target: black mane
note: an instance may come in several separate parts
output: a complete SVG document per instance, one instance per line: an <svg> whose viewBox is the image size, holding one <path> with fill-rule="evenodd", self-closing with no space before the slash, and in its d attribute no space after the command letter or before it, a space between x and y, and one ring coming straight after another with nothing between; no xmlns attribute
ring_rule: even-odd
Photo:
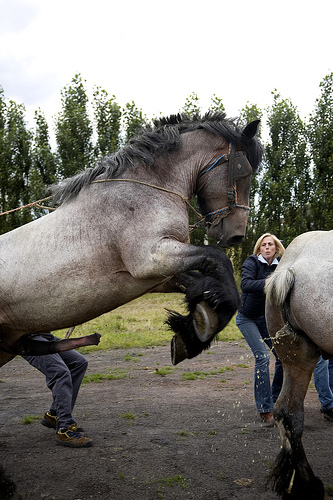
<svg viewBox="0 0 333 500"><path fill-rule="evenodd" d="M147 125L121 149L117 152L99 160L94 167L88 168L74 176L63 181L59 184L52 187L53 199L54 204L62 204L78 194L83 187L89 184L97 178L116 178L129 168L135 169L137 162L150 166L154 165L156 158L167 152L176 151L181 145L181 134L201 129L213 134L221 136L230 142L245 149L248 158L253 169L257 169L262 157L262 147L259 141L255 138L249 140L243 135L241 130L236 126L233 120L227 119L225 114L220 112L209 112L202 116L195 114L191 116L184 114L179 114L154 120L153 125Z"/></svg>

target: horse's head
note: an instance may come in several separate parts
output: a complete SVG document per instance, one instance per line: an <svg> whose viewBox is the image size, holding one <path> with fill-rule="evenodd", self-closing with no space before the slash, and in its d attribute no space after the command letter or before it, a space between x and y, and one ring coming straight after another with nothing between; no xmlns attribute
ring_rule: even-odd
<svg viewBox="0 0 333 500"><path fill-rule="evenodd" d="M208 235L217 241L221 247L229 247L241 243L245 236L249 210L249 203L252 167L256 168L258 159L261 158L261 151L253 155L254 147L260 148L257 143L251 143L258 127L259 119L247 125L241 135L243 145L230 144L227 148L225 154L221 155L210 165L202 170L198 178L197 189L198 202L201 211L204 216ZM250 155L246 147L249 143ZM256 161L253 162L253 156L256 157Z"/></svg>

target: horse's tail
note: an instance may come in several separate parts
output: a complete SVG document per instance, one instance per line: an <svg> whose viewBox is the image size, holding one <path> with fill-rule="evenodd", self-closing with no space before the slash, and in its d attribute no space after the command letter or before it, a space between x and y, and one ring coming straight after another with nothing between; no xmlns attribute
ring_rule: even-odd
<svg viewBox="0 0 333 500"><path fill-rule="evenodd" d="M267 280L265 286L265 292L267 300L273 304L277 306L281 306L285 303L288 296L290 292L294 285L295 277L295 271L293 267L288 268L276 269Z"/></svg>

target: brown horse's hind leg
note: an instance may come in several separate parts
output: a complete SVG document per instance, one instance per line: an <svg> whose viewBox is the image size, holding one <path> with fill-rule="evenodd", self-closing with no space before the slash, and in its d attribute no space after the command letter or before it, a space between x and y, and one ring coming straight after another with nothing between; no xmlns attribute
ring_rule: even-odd
<svg viewBox="0 0 333 500"><path fill-rule="evenodd" d="M289 325L285 325L272 339L277 353L283 364L283 387L274 408L274 417L279 427L282 444L282 448L276 460L275 465L270 475L268 482L272 484L275 492L285 500L323 500L325 496L323 484L314 474L307 460L302 443L302 437L304 421L304 400L312 374L319 357L319 351L316 345L303 333L295 333ZM266 319L271 336L274 322L271 316Z"/></svg>

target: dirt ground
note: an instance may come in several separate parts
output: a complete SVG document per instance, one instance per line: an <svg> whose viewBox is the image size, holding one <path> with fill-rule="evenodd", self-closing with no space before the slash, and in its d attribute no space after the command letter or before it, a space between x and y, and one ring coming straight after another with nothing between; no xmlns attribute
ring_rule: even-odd
<svg viewBox="0 0 333 500"><path fill-rule="evenodd" d="M253 394L253 356L245 344L234 342L220 343L193 360L186 360L169 373L163 375L162 369L171 365L169 346L142 350L115 350L88 354L89 366L87 374L100 373L124 374L124 378L86 384L81 388L74 414L79 424L94 441L92 448L82 449L65 448L55 445L55 432L40 425L39 419L50 404L50 393L45 385L43 376L19 357L0 369L1 391L0 413L0 462L15 482L24 500L132 500L227 500L231 499L262 500L276 499L276 495L265 487L267 475L280 447L278 431L261 423L255 409ZM304 443L309 460L316 474L320 476L326 487L333 484L331 458L333 425L322 418L315 389L310 387L306 399ZM36 416L30 424L22 423L28 416Z"/></svg>

